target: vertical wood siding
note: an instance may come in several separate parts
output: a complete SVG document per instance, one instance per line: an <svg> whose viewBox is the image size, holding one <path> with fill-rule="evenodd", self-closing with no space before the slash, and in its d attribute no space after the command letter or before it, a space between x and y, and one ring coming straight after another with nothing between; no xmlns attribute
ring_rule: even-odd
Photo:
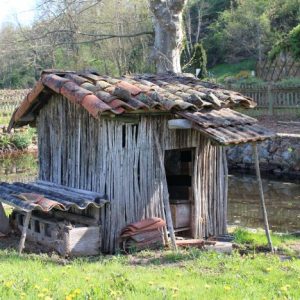
<svg viewBox="0 0 300 300"><path fill-rule="evenodd" d="M226 176L227 166L223 148L211 144L210 140L194 130L169 130L167 125L168 117L164 116L141 116L138 124L130 124L103 118L97 119L91 118L85 110L67 101L61 96L54 96L40 112L38 122L40 179L77 188L96 191L107 195L111 204L101 211L102 233L102 252L114 252L118 247L118 239L121 229L128 224L144 218L155 216L164 218L162 203L163 191L163 180L155 145L154 132L158 133L163 150L186 148L195 148L193 184L194 195L193 216L193 237L198 238L218 234L226 233L226 221L227 185Z"/></svg>

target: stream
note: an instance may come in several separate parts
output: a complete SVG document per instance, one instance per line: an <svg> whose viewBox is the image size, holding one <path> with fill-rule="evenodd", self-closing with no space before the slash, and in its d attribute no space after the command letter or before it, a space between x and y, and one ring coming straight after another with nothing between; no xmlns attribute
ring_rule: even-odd
<svg viewBox="0 0 300 300"><path fill-rule="evenodd" d="M300 180L278 177L263 176L263 184L270 227L273 231L280 232L291 232L300 230ZM229 175L228 208L228 224L255 228L263 227L263 221L260 207L260 203L257 183L254 175L237 173ZM0 158L0 181L13 182L17 181L24 182L33 181L36 177L38 167L36 154L26 153L4 158Z"/></svg>

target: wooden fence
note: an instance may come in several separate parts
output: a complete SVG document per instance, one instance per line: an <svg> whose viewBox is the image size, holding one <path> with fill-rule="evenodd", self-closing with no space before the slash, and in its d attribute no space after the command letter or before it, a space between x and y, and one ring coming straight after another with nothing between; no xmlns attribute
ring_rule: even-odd
<svg viewBox="0 0 300 300"><path fill-rule="evenodd" d="M29 92L29 89L21 89L17 90L3 89L4 90L0 90L0 126L2 124L1 123L5 123L6 119L12 114L15 109Z"/></svg>
<svg viewBox="0 0 300 300"><path fill-rule="evenodd" d="M288 85L272 84L256 85L249 84L251 85L229 86L226 88L230 89L235 90L241 93L254 99L257 103L257 107L251 113L249 110L249 114L256 116L265 114L272 115L300 115L300 85Z"/></svg>
<svg viewBox="0 0 300 300"><path fill-rule="evenodd" d="M293 58L292 56L287 54L285 55L282 54L272 61L273 60L266 59L261 62L257 62L256 67L256 76L266 81L278 81L285 78L290 77L300 77L300 63Z"/></svg>

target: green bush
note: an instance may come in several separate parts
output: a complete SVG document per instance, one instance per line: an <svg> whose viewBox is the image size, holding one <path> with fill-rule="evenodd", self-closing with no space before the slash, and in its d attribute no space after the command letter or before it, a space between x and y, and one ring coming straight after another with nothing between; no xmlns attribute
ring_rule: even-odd
<svg viewBox="0 0 300 300"><path fill-rule="evenodd" d="M18 133L17 133L13 135L11 139L12 144L18 149L23 150L29 147L31 143L32 139L31 138L28 134Z"/></svg>
<svg viewBox="0 0 300 300"><path fill-rule="evenodd" d="M1 150L3 151L11 149L13 146L10 139L10 136L6 134L0 134L0 152Z"/></svg>
<svg viewBox="0 0 300 300"><path fill-rule="evenodd" d="M0 151L4 151L5 152L12 150L23 150L27 148L32 144L35 137L36 133L35 129L31 128L30 128L25 129L25 130L11 134L5 134L7 133L0 134Z"/></svg>
<svg viewBox="0 0 300 300"><path fill-rule="evenodd" d="M11 138L11 142L17 149L22 150L26 149L27 148L32 144L33 138L35 134L35 130L31 128L29 128L26 130L21 132L17 132L12 135Z"/></svg>
<svg viewBox="0 0 300 300"><path fill-rule="evenodd" d="M237 79L247 79L251 77L251 72L247 70L241 70L236 76Z"/></svg>

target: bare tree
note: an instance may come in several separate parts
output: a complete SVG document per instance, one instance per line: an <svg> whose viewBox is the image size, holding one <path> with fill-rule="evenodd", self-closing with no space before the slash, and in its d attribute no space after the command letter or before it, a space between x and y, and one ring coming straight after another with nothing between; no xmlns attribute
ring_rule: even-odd
<svg viewBox="0 0 300 300"><path fill-rule="evenodd" d="M177 73L181 73L180 56L182 49L183 35L182 16L184 7L186 4L187 0L150 0L150 9L153 14L153 18L155 33L155 41L152 56L156 63L157 71L159 74L167 71L172 71Z"/></svg>

